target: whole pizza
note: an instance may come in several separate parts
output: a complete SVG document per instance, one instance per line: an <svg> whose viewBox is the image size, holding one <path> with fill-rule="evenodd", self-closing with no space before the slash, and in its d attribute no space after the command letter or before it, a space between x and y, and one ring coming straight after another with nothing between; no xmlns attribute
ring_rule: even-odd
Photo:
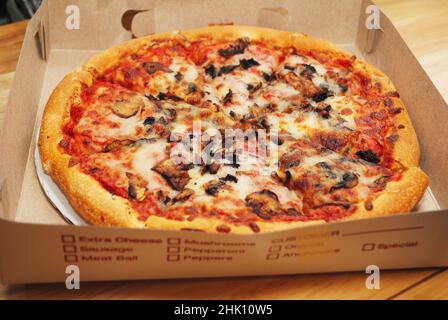
<svg viewBox="0 0 448 320"><path fill-rule="evenodd" d="M254 233L274 231L312 224L409 212L418 203L428 185L428 178L419 167L419 148L417 138L402 100L388 77L376 68L325 41L302 34L263 28L234 26L215 26L196 30L159 34L133 40L95 55L82 68L67 75L57 86L47 104L41 125L39 147L43 167L63 191L75 210L92 224L101 225L229 233Z"/></svg>

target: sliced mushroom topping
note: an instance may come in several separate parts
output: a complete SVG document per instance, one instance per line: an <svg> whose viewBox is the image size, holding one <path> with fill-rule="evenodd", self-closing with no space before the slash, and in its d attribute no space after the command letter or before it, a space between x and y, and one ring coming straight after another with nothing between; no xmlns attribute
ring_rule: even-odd
<svg viewBox="0 0 448 320"><path fill-rule="evenodd" d="M279 200L276 194L269 190L265 189L261 191L249 194L245 199L246 203L246 206L250 207L254 213L258 215L261 219L269 219L273 216L277 215L280 211L280 205Z"/></svg>
<svg viewBox="0 0 448 320"><path fill-rule="evenodd" d="M228 93L224 96L223 100L223 104L225 104L229 102L231 102L233 94L231 89L229 89Z"/></svg>
<svg viewBox="0 0 448 320"><path fill-rule="evenodd" d="M376 164L380 162L380 158L370 149L362 151L355 152L357 153L355 154L360 158L368 162L370 162Z"/></svg>
<svg viewBox="0 0 448 320"><path fill-rule="evenodd" d="M219 71L219 75L230 73L235 70L235 69L239 67L239 65L229 65L221 67Z"/></svg>
<svg viewBox="0 0 448 320"><path fill-rule="evenodd" d="M301 161L301 154L298 152L293 152L289 153L284 153L280 159L280 167L283 169L288 169L299 165Z"/></svg>
<svg viewBox="0 0 448 320"><path fill-rule="evenodd" d="M187 86L188 90L189 93L193 93L198 91L197 85L195 83L191 82L187 84L189 85Z"/></svg>
<svg viewBox="0 0 448 320"><path fill-rule="evenodd" d="M225 58L228 58L234 55L244 53L245 50L248 46L248 41L244 39L238 39L235 43L231 45L227 48L219 49L218 51L219 55Z"/></svg>
<svg viewBox="0 0 448 320"><path fill-rule="evenodd" d="M112 142L106 146L104 151L107 152L109 152L117 149L123 146L127 146L132 144L135 142L132 140L127 139L125 140L116 140Z"/></svg>
<svg viewBox="0 0 448 320"><path fill-rule="evenodd" d="M336 179L337 177L337 176L332 169L332 168L328 163L323 161L316 164L316 166L324 170L328 177L332 179Z"/></svg>
<svg viewBox="0 0 448 320"><path fill-rule="evenodd" d="M175 78L177 81L181 81L183 79L183 75L179 72L178 72L175 74Z"/></svg>
<svg viewBox="0 0 448 320"><path fill-rule="evenodd" d="M187 171L183 170L180 165L176 165L171 159L165 159L157 164L157 165L151 169L162 175L163 178L170 184L172 188L178 191L182 191L189 181L190 177Z"/></svg>
<svg viewBox="0 0 448 320"><path fill-rule="evenodd" d="M158 190L156 193L157 200L158 200L164 204L168 204L171 200L171 199L168 192L162 190Z"/></svg>
<svg viewBox="0 0 448 320"><path fill-rule="evenodd" d="M219 192L220 188L224 186L225 184L225 182L220 180L212 180L204 184L204 189L207 194L210 195L214 196L215 194Z"/></svg>
<svg viewBox="0 0 448 320"><path fill-rule="evenodd" d="M117 101L114 101L111 107L113 112L113 113L122 118L128 118L133 116L137 113L140 108L144 106L144 103L142 99L138 97L132 97L128 98L124 98Z"/></svg>
<svg viewBox="0 0 448 320"><path fill-rule="evenodd" d="M261 89L262 85L262 84L260 81L259 83L255 85L251 84L248 84L247 86L247 90L250 92L248 93L253 93L260 89Z"/></svg>
<svg viewBox="0 0 448 320"><path fill-rule="evenodd" d="M264 72L263 73L263 78L268 82L269 82L273 81L277 79L277 77L275 73L276 72L272 72L271 74Z"/></svg>
<svg viewBox="0 0 448 320"><path fill-rule="evenodd" d="M289 216L300 216L302 215L297 209L293 208L288 208L285 214Z"/></svg>
<svg viewBox="0 0 448 320"><path fill-rule="evenodd" d="M194 193L195 192L191 189L187 188L185 189L179 193L173 198L173 202L184 202L188 200Z"/></svg>
<svg viewBox="0 0 448 320"><path fill-rule="evenodd" d="M147 73L151 75L157 72L158 71L162 71L170 73L173 72L172 70L162 64L158 62L146 62L143 64L143 68L145 69Z"/></svg>
<svg viewBox="0 0 448 320"><path fill-rule="evenodd" d="M318 102L324 101L325 100L329 97L333 95L332 94L326 87L319 87L319 90L311 97L313 101Z"/></svg>
<svg viewBox="0 0 448 320"><path fill-rule="evenodd" d="M238 178L230 174L228 174L224 177L220 178L221 181L230 182L238 183L236 182L238 182Z"/></svg>
<svg viewBox="0 0 448 320"><path fill-rule="evenodd" d="M127 172L126 175L129 179L128 184L128 194L131 199L139 201L139 202L144 200L146 196L145 194L146 192L146 181L143 180L140 176Z"/></svg>
<svg viewBox="0 0 448 320"><path fill-rule="evenodd" d="M318 115L324 119L329 119L330 117L330 113L332 109L331 105L320 105L313 110L318 113Z"/></svg>
<svg viewBox="0 0 448 320"><path fill-rule="evenodd" d="M344 93L348 91L348 84L346 83L341 82L337 84L339 85L338 86L341 91L342 92Z"/></svg>
<svg viewBox="0 0 448 320"><path fill-rule="evenodd" d="M301 71L300 75L303 77L308 78L306 79L311 80L314 73L315 74L317 72L315 68L311 65L307 64L303 64L303 71Z"/></svg>
<svg viewBox="0 0 448 320"><path fill-rule="evenodd" d="M201 174L204 174L208 172L208 173L212 174L216 174L219 170L221 168L221 164L217 163L218 162L213 162L213 163L205 165L202 169L201 172Z"/></svg>
<svg viewBox="0 0 448 320"><path fill-rule="evenodd" d="M217 71L214 65L212 64L211 64L206 67L205 68L205 74L209 75L213 80L217 75Z"/></svg>
<svg viewBox="0 0 448 320"><path fill-rule="evenodd" d="M336 190L344 188L346 189L355 187L358 183L358 179L357 175L349 172L343 173L342 180L330 188L329 192L331 193Z"/></svg>
<svg viewBox="0 0 448 320"><path fill-rule="evenodd" d="M240 64L243 69L248 69L254 66L256 66L260 65L255 59L251 58L249 59L244 59L240 60Z"/></svg>
<svg viewBox="0 0 448 320"><path fill-rule="evenodd" d="M154 124L155 120L155 118L151 116L147 117L144 121L144 125L146 126L149 126L153 124Z"/></svg>

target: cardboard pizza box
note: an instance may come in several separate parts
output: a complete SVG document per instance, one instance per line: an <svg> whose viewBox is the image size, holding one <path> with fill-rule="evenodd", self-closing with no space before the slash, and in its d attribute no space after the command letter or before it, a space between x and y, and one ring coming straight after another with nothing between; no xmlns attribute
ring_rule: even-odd
<svg viewBox="0 0 448 320"><path fill-rule="evenodd" d="M448 164L448 145L440 138L448 136L448 109L445 102L387 17L380 13L380 29L372 28L372 14L376 12L370 1L352 0L319 1L287 0L280 2L272 0L226 0L191 1L169 0L162 1L120 0L46 0L29 23L12 87L2 132L0 172L1 196L0 229L0 278L3 283L28 283L65 281L67 265L79 266L82 281L290 274L363 270L371 264L383 269L448 266ZM90 55L138 35L203 27L213 23L230 23L269 27L305 33L328 40L352 52L381 69L392 79L407 107L420 141L422 155L421 166L430 178L430 186L419 206L410 214L304 227L275 233L247 235L223 235L192 232L160 231L73 225L53 205L63 211L64 199L47 188L52 182L40 184L35 164L36 137L43 109L50 93L67 72L80 66Z"/></svg>

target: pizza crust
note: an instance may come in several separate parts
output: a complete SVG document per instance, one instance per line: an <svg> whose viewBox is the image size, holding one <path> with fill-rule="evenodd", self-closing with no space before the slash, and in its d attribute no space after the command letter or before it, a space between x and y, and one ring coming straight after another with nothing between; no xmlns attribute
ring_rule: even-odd
<svg viewBox="0 0 448 320"><path fill-rule="evenodd" d="M216 26L192 31L163 33L129 41L93 56L78 72L72 72L60 82L49 99L43 116L39 140L39 147L44 171L49 174L62 190L75 210L91 223L97 225L171 230L190 229L208 232L217 232L216 228L223 224L223 220L199 217L191 221L175 221L156 216L149 217L146 222L139 220L139 214L133 209L129 200L113 195L103 188L101 184L92 177L80 171L79 166L68 167L70 156L61 152L58 146L63 136L62 128L69 118L69 113L71 102L79 100L82 84L90 85L97 74L113 66L124 53L141 48L151 40L172 37L181 37L191 40L207 35L217 39L234 39L245 37L255 40L271 40L281 45L291 45L301 50L316 49L335 51L348 58L352 55L335 47L331 43L302 34L263 28L236 26ZM395 106L404 109L396 117L397 123L405 125L399 132L399 139L395 145L394 156L403 165L408 168L400 181L388 183L385 191L373 201L373 210L367 211L361 203L356 212L344 219L348 220L408 212L418 203L428 184L428 178L418 166L420 154L417 137L403 102L398 98L393 98ZM289 222L274 222L256 221L262 232L269 232L322 223L325 221ZM367 63L357 60L356 67L367 71L381 82L385 91L396 91L391 82L382 72ZM250 227L231 225L231 232L241 234L254 234Z"/></svg>

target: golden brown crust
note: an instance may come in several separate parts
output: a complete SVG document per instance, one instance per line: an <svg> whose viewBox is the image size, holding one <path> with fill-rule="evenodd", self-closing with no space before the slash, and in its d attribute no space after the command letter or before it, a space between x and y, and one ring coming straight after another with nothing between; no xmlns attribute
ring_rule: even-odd
<svg viewBox="0 0 448 320"><path fill-rule="evenodd" d="M99 225L178 230L183 229L196 229L208 232L217 232L216 227L224 223L218 219L206 218L197 218L192 221L179 221L169 220L162 217L152 216L145 222L138 219L139 214L132 208L129 200L111 194L92 177L81 172L77 166L68 167L70 156L61 152L58 145L63 136L62 129L69 116L70 105L79 98L82 83L89 85L95 75L114 65L124 53L140 48L153 39L172 37L180 37L192 40L206 35L218 39L234 39L244 37L257 40L268 40L283 45L291 45L300 50L317 49L331 50L350 57L351 54L336 48L331 43L302 34L263 28L236 26L218 26L184 32L173 32L154 35L126 42L96 55L85 64L80 72L74 72L66 76L57 87L48 101L43 118L40 132L39 145L43 168L61 188L76 211L92 224ZM373 201L373 210L367 211L361 204L355 213L346 219L373 217L410 211L420 200L428 184L428 179L418 166L419 150L417 138L403 103L399 98L394 98L395 105L404 109L396 117L397 123L405 126L399 131L399 139L395 147L394 155L398 161L408 168L400 181L389 183L383 193ZM323 222L324 221L296 222L262 222L257 222L261 232L270 232ZM383 73L367 63L356 61L356 67L367 71L373 77L381 82L385 91L396 91L391 82ZM248 226L231 226L232 233L254 233Z"/></svg>
<svg viewBox="0 0 448 320"><path fill-rule="evenodd" d="M388 183L386 187L376 199L372 203L373 209L369 211L364 206L360 206L356 212L345 219L347 220L383 216L410 212L420 200L424 193L428 185L428 178L424 172L418 167L412 167L405 171L402 178L398 181Z"/></svg>

